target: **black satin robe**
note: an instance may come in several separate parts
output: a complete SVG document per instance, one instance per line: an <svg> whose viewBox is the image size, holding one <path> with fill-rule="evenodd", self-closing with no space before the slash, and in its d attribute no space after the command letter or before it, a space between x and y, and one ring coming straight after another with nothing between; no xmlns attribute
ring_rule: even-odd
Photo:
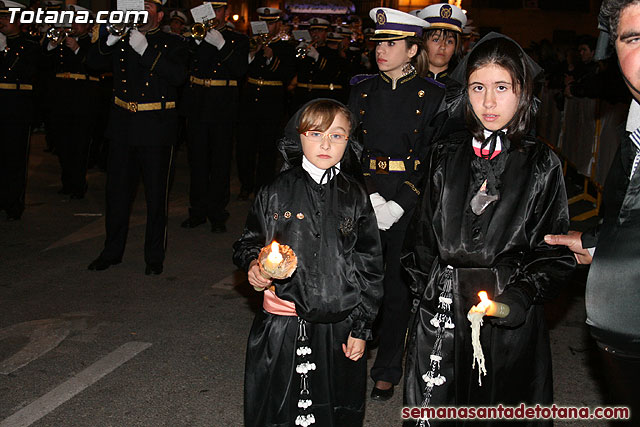
<svg viewBox="0 0 640 427"><path fill-rule="evenodd" d="M375 319L382 294L383 267L380 241L375 215L364 187L345 173L340 173L328 184L318 185L299 165L277 176L274 182L260 190L249 213L243 235L234 245L234 263L245 270L263 247L274 240L290 246L298 257L298 267L290 279L274 281L276 295L285 300L295 302L297 315L308 322L307 330L313 351L312 360L319 367L311 373L310 384L316 426L357 426L363 422L366 386L366 356L355 362L346 358L341 347L351 333L354 338L371 339L371 323ZM245 374L245 424L259 426L294 426L301 381L295 371L295 346L297 318L292 316L278 316L263 311L256 316L249 338Z"/></svg>
<svg viewBox="0 0 640 427"><path fill-rule="evenodd" d="M416 297L417 311L410 334L406 364L404 401L409 406L422 406L426 384L421 377L429 370L436 331L430 320L437 313L443 273L447 265L453 266L453 329L446 329L442 343L440 374L446 378L446 383L433 388L429 406L487 405L531 403L550 404L552 399L551 357L547 330L544 322L542 302L554 296L575 266L575 258L566 248L549 246L544 243L544 234L566 234L569 224L568 209L561 164L553 152L541 142L497 155L508 156L501 179L500 199L492 204L478 217L471 211L470 200L482 184L482 179L474 178L471 165L474 156L471 134L464 131L453 134L433 147L428 158L430 174L424 189L423 197L408 231L402 261L413 280L410 287ZM466 317L470 308L479 302L477 291L485 290L492 299L511 286L517 286L532 296L533 303L527 310L524 324L514 328L496 326L486 317L481 332L481 340L486 362L487 375L482 378L482 386L478 386L478 369L471 370L473 357L470 324Z"/></svg>

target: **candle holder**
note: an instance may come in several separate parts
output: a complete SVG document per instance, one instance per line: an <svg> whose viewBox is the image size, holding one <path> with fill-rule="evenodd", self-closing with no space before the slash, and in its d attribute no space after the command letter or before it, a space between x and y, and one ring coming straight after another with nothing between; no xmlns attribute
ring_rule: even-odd
<svg viewBox="0 0 640 427"><path fill-rule="evenodd" d="M276 279L281 280L291 277L297 267L297 257L294 251L287 245L281 245L274 241L269 245L265 246L260 252L258 258L258 262L260 266L260 274L266 279ZM264 291L265 288L253 287L257 291ZM269 289L274 290L273 284Z"/></svg>

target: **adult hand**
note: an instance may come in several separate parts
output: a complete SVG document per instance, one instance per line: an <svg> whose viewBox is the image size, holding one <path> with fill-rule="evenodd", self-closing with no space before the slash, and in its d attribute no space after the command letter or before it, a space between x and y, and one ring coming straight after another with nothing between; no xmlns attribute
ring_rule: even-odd
<svg viewBox="0 0 640 427"><path fill-rule="evenodd" d="M207 32L205 36L204 41L214 46L219 50L224 46L225 42L224 38L220 32L221 31L215 30L217 29L212 29Z"/></svg>
<svg viewBox="0 0 640 427"><path fill-rule="evenodd" d="M513 287L508 287L503 293L494 298L494 302L499 302L508 305L510 310L508 315L503 318L492 318L492 324L500 326L504 326L513 328L521 325L525 322L527 310L531 303L520 289Z"/></svg>
<svg viewBox="0 0 640 427"><path fill-rule="evenodd" d="M374 207L379 229L384 231L390 228L401 218L404 213L404 209L399 205L395 202L391 200L377 207L378 208Z"/></svg>
<svg viewBox="0 0 640 427"><path fill-rule="evenodd" d="M265 58L269 59L273 57L273 50L268 46L264 46L263 49L263 54Z"/></svg>
<svg viewBox="0 0 640 427"><path fill-rule="evenodd" d="M316 62L319 58L319 54L320 55L318 51L315 47L316 46L310 46L308 49L307 56L313 58Z"/></svg>
<svg viewBox="0 0 640 427"><path fill-rule="evenodd" d="M129 40L129 44L133 49L137 53L142 56L148 46L148 43L145 35L140 32L136 27L130 30Z"/></svg>
<svg viewBox="0 0 640 427"><path fill-rule="evenodd" d="M4 51L6 49L7 45L7 40L6 35L0 32L0 51Z"/></svg>
<svg viewBox="0 0 640 427"><path fill-rule="evenodd" d="M79 48L79 45L77 41L74 37L66 37L64 41L64 44L68 47L74 52Z"/></svg>
<svg viewBox="0 0 640 427"><path fill-rule="evenodd" d="M261 288L266 288L270 287L272 283L272 279L265 279L260 272L261 268L256 258L255 260L251 261L248 272L248 280L250 284L254 287Z"/></svg>
<svg viewBox="0 0 640 427"><path fill-rule="evenodd" d="M122 36L117 36L115 35L109 34L106 41L107 46L112 46L114 45L120 40Z"/></svg>
<svg viewBox="0 0 640 427"><path fill-rule="evenodd" d="M345 356L353 361L359 360L364 354L366 346L366 341L361 339L355 338L349 335L346 346L343 342L342 347Z"/></svg>
<svg viewBox="0 0 640 427"><path fill-rule="evenodd" d="M569 248L573 252L578 264L591 264L592 260L592 257L588 249L583 248L581 237L583 232L573 231L569 231L567 235L545 235L544 239L547 244L554 245L563 245Z"/></svg>

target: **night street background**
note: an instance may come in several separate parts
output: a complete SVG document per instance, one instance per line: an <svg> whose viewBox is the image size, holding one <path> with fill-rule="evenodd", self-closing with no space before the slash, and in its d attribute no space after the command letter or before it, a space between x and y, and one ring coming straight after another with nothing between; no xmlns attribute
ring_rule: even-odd
<svg viewBox="0 0 640 427"><path fill-rule="evenodd" d="M32 141L26 208L22 220L15 222L0 221L0 426L242 426L244 351L254 312L261 306L261 295L253 290L231 262L232 244L239 236L251 201L236 202L239 186L234 172L228 229L226 234L211 234L208 224L189 230L179 227L188 214L188 170L184 146L177 156L175 179L170 196L167 255L162 276L144 276L143 246L145 215L144 193L140 190L132 212L127 248L122 263L101 272L87 271L87 265L100 253L104 240L104 173L94 169L89 172L89 190L84 200L72 200L56 193L60 187L58 160L44 150L43 134L35 134ZM580 269L559 298L546 307L550 319L556 405L596 406L605 400L592 359L598 355L584 322L584 289L585 269ZM401 385L392 400L382 403L368 400L365 426L400 426ZM587 421L559 422L555 425L584 426ZM570 195L581 190L569 184ZM374 351L369 353L369 364L373 362ZM606 425L589 421L590 426Z"/></svg>

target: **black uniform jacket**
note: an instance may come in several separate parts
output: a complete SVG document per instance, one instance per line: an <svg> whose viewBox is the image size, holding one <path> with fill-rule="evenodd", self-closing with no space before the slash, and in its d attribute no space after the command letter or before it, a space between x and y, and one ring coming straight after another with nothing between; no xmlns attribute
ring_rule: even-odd
<svg viewBox="0 0 640 427"><path fill-rule="evenodd" d="M113 70L114 82L114 97L128 103L159 103L164 107L169 103L177 101L177 88L186 80L188 50L185 42L180 36L163 32L157 28L146 33L148 45L142 57L129 46L128 36L124 37L112 46L106 46L106 36L92 46L87 59L89 65L97 69ZM117 142L125 139L130 145L145 146L167 146L175 143L177 131L177 112L176 108L163 108L158 110L134 112L113 103L107 132L110 139Z"/></svg>
<svg viewBox="0 0 640 427"><path fill-rule="evenodd" d="M585 297L587 313L587 323L592 326L591 332L599 344L620 353L640 358L640 268L638 268L638 259L640 252L640 167L629 180L636 149L627 132L620 129L620 144L605 183L601 210L602 224L597 231L596 239L587 239L588 235L583 236L583 247L596 247L593 261L590 268Z"/></svg>
<svg viewBox="0 0 640 427"><path fill-rule="evenodd" d="M99 89L99 73L94 69L88 67L86 61L87 55L92 45L90 35L86 34L78 38L79 48L76 54L62 42L52 50L47 50L48 42L46 38L42 48L44 55L47 73L50 73L45 98L46 108L52 112L54 118L71 115L91 120L95 119L96 105L95 99L98 95ZM66 74L69 78L55 77L60 74Z"/></svg>
<svg viewBox="0 0 640 427"><path fill-rule="evenodd" d="M410 335L410 349L407 357L406 398L409 404L421 405L425 385L422 376L429 371L430 359L438 330L431 321L439 311L440 297L443 290L443 273L447 265L452 267L452 318L456 328L444 330L440 370L447 382L433 389L431 405L498 404L518 404L522 402L550 403L552 394L549 344L541 302L555 296L576 265L575 257L566 247L550 246L544 242L544 235L566 233L569 223L567 202L561 163L555 154L541 142L530 143L523 148L501 152L492 162L496 162L500 156L507 156L501 178L500 198L491 204L478 216L471 211L470 202L487 177L475 170L471 134L462 130L431 146L426 164L428 172L423 196L407 231L401 262L412 278L410 288L419 303ZM478 371L472 371L471 334L466 312L479 301L477 293L484 289L492 300L513 285L530 296L524 324L514 328L495 326L486 317L481 336L488 374L482 378L482 388L478 384Z"/></svg>
<svg viewBox="0 0 640 427"><path fill-rule="evenodd" d="M286 89L295 72L295 63L294 59L295 53L293 44L286 41L278 41L268 45L273 51L273 56L269 64L261 49L256 55L254 59L249 65L247 76L247 82L242 97L243 112L249 111L260 114L260 116L275 117L279 118L284 113L286 96ZM281 85L267 84L280 81ZM269 82L266 84L256 84L256 82Z"/></svg>
<svg viewBox="0 0 640 427"><path fill-rule="evenodd" d="M398 80L394 88L391 78L382 72L352 86L349 107L356 117L360 130L359 140L364 144L363 165L367 189L370 194L377 192L388 201L393 200L408 212L414 207L420 194L420 181L424 169L418 164L423 161L435 130L434 126L431 122L437 111L444 94L443 89L430 81L419 77L414 72ZM405 172L384 170L384 165L389 166L389 160L404 161ZM406 226L409 215L405 215L398 224ZM379 170L371 170L371 159L377 159L375 163Z"/></svg>
<svg viewBox="0 0 640 427"><path fill-rule="evenodd" d="M308 56L298 59L297 66L297 83L326 84L342 85L344 79L349 77L342 76L349 71L345 68L346 62L340 55L338 51L325 46L319 46L315 48L320 53L317 61L313 58ZM304 88L298 88L301 90L308 90Z"/></svg>
<svg viewBox="0 0 640 427"><path fill-rule="evenodd" d="M379 234L376 219L366 191L356 180L345 173L340 173L328 184L318 185L300 165L280 174L274 182L262 188L257 196L249 213L242 237L234 245L234 263L244 270L248 270L250 262L258 257L261 248L275 240L292 248L297 255L298 265L292 277L284 280L275 280L275 291L278 297L295 303L298 316L311 322L326 323L338 322L350 316L353 322L351 335L356 338L371 339L371 325L376 316L382 295L382 258Z"/></svg>
<svg viewBox="0 0 640 427"><path fill-rule="evenodd" d="M188 80L183 93L180 112L191 120L197 120L203 122L216 122L222 120L228 120L237 110L239 103L239 80L243 78L248 68L248 38L227 28L223 27L220 31L226 41L221 50L203 40L199 45L193 39L189 43L189 50L190 54L189 67L190 77L206 80L231 81L235 83L218 86L211 86L207 87L193 83Z"/></svg>
<svg viewBox="0 0 640 427"><path fill-rule="evenodd" d="M7 37L7 50L0 53L0 84L5 85L0 90L0 95L3 99L0 103L0 120L25 122L33 120L33 99L40 58L40 46L22 34ZM18 85L26 85L21 87Z"/></svg>

